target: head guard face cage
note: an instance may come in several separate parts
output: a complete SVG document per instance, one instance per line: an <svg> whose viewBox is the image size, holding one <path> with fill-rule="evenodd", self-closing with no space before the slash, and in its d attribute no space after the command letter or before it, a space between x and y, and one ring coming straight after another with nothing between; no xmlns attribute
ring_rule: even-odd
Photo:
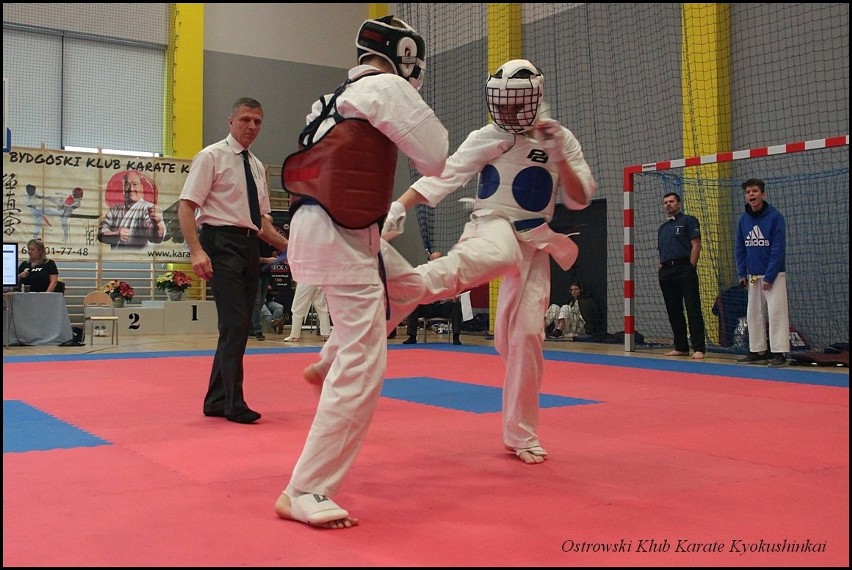
<svg viewBox="0 0 852 570"><path fill-rule="evenodd" d="M526 60L519 60L508 61L498 69L495 74L489 77L486 87L486 97L487 105L493 121L502 130L512 133L523 133L533 128L539 109L543 94L543 75L533 64Z"/></svg>
<svg viewBox="0 0 852 570"><path fill-rule="evenodd" d="M425 71L425 43L419 34L403 21L392 16L387 16L382 18L366 20L359 30L356 40L358 59L359 64L367 55L377 55L391 63L396 73L411 83L416 89L420 89Z"/></svg>

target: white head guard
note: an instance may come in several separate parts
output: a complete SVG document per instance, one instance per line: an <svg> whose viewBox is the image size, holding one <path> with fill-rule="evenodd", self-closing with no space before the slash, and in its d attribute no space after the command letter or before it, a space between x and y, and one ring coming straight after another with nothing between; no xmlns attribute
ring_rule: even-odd
<svg viewBox="0 0 852 570"><path fill-rule="evenodd" d="M529 60L517 59L506 62L488 79L486 87L486 101L494 123L503 130L512 133L522 133L532 129L538 116L539 109L543 94L543 75Z"/></svg>
<svg viewBox="0 0 852 570"><path fill-rule="evenodd" d="M390 63L397 74L410 82L416 89L420 89L425 71L425 43L421 36L403 21L391 15L376 19L371 19L364 21L356 37L357 54L359 63L369 55L378 55Z"/></svg>

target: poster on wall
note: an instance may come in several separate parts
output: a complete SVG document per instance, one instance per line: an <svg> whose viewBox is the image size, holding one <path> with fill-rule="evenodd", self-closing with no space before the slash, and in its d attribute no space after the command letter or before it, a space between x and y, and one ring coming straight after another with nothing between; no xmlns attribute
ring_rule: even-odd
<svg viewBox="0 0 852 570"><path fill-rule="evenodd" d="M42 239L49 256L55 260L95 260L175 262L187 261L189 257L179 225L177 210L180 194L192 161L163 158L137 158L113 155L77 153L13 147L3 158L3 239L21 244L26 254L26 242L34 238Z"/></svg>

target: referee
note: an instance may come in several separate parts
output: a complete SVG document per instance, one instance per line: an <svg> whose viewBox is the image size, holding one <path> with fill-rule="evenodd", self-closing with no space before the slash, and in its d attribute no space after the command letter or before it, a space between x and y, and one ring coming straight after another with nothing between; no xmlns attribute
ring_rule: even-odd
<svg viewBox="0 0 852 570"><path fill-rule="evenodd" d="M658 248L660 264L658 273L660 285L673 335L674 347L666 356L689 356L690 340L693 351L692 358L699 360L704 358L705 348L705 325L701 309L697 268L701 248L700 225L696 217L684 214L681 210L681 197L672 191L664 195L662 203L667 219L658 229ZM689 333L689 341L687 337L687 322ZM687 317L684 317L684 305Z"/></svg>
<svg viewBox="0 0 852 570"><path fill-rule="evenodd" d="M225 139L204 148L194 157L180 197L179 215L180 225L190 253L194 273L202 279L211 281L217 310L219 335L203 409L204 415L243 424L251 424L260 419L262 415L249 407L245 400L243 387L244 375L243 359L248 339L259 280L259 237L280 250L285 250L288 242L274 230L271 221L269 196L263 165L247 150L260 131L263 115L262 105L252 98L241 98L234 103L229 120L230 133Z"/></svg>

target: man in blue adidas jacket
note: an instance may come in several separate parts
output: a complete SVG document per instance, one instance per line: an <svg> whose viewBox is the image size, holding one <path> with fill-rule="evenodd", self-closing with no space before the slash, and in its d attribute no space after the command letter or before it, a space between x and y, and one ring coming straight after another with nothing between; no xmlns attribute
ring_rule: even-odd
<svg viewBox="0 0 852 570"><path fill-rule="evenodd" d="M768 361L768 366L777 367L786 365L786 353L790 351L788 306L785 269L786 226L784 218L779 211L765 200L765 182L760 179L750 179L742 184L746 201L745 212L741 215L737 229L736 250L736 261L740 287L748 287L747 321L749 337L749 354L739 362L764 363ZM769 344L767 348L766 319L768 315Z"/></svg>

